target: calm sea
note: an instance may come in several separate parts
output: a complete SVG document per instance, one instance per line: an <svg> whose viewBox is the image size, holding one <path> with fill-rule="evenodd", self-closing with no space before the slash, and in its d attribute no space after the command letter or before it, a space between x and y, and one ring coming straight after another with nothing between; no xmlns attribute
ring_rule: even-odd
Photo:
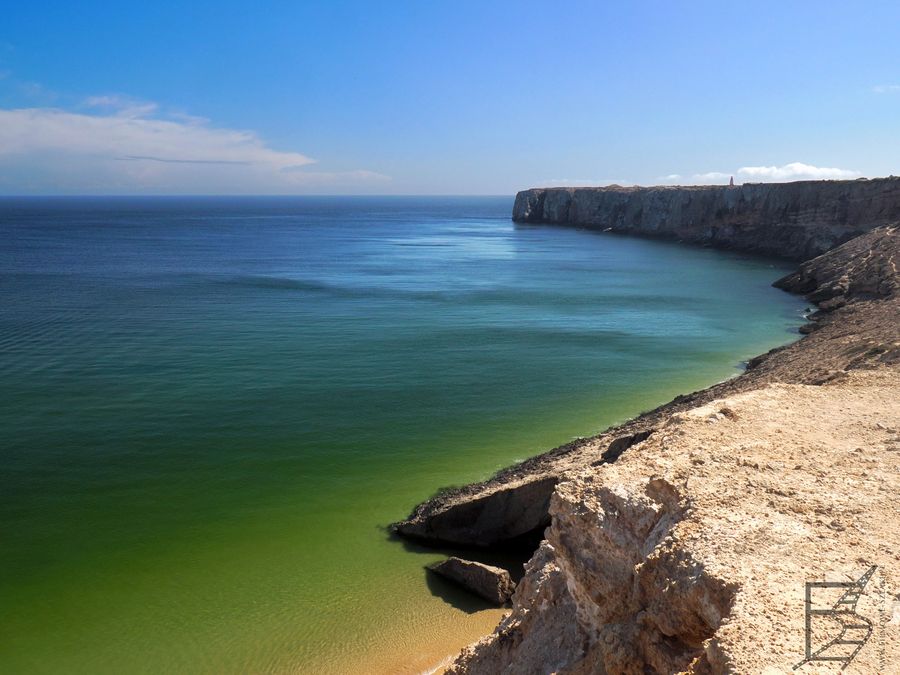
<svg viewBox="0 0 900 675"><path fill-rule="evenodd" d="M499 615L427 579L422 567L441 555L388 540L383 528L440 487L485 478L499 468L734 374L741 360L793 339L804 304L768 285L789 269L784 263L651 241L552 227L517 226L509 220L512 198L104 198L0 200L0 609L0 673L100 673L419 672L490 628Z"/></svg>

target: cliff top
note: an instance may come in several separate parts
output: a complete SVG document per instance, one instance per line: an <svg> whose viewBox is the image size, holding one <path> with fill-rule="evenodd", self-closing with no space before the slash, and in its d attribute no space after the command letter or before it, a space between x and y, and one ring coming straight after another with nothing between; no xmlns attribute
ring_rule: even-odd
<svg viewBox="0 0 900 675"><path fill-rule="evenodd" d="M864 183L900 183L900 177L891 175L889 176L872 178L862 177L850 180L834 179L793 181L775 183L757 182L746 182L729 185L712 184L694 185L663 184L659 185L625 185L613 184L593 186L560 186L528 188L520 192L543 191L580 191L637 192L649 190L678 191L731 190L743 187L755 187L764 186L776 188L782 186L819 186L852 185Z"/></svg>

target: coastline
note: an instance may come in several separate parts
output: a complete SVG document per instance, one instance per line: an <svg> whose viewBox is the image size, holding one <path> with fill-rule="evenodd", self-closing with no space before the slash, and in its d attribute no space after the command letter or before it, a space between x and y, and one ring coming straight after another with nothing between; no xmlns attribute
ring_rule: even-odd
<svg viewBox="0 0 900 675"><path fill-rule="evenodd" d="M668 424L718 401L737 399L779 387L836 388L856 377L855 371L878 371L894 375L900 361L900 342L896 317L900 315L897 268L898 230L875 220L860 233L839 233L842 244L802 264L797 271L774 282L775 287L805 296L818 307L800 340L750 359L743 374L696 392L675 397L672 401L590 438L576 440L501 471L487 481L465 486L420 504L407 519L391 526L398 535L430 544L497 548L526 545L537 551L527 569L526 580L514 599L513 617L503 621L494 634L463 653L450 672L480 673L505 664L537 666L533 642L547 636L534 635L535 631L549 633L566 621L560 616L549 616L544 624L533 626L522 618L529 602L534 603L541 592L541 584L527 579L547 577L550 568L568 578L570 586L580 571L553 559L542 540L560 526L565 517L558 503L572 482L613 470L623 455L630 459L661 442ZM800 237L797 250L788 257L802 258L809 245L807 237ZM591 642L603 629L596 624L578 638ZM570 597L566 600L582 607L588 600ZM570 646L568 658L578 660L577 648ZM691 652L696 658L703 650L693 644ZM807 227L813 231L818 225L812 220ZM886 388L895 383L889 375ZM516 639L509 639L514 626Z"/></svg>
<svg viewBox="0 0 900 675"><path fill-rule="evenodd" d="M283 277L266 262L249 276L224 269L229 285L189 278L182 292L164 289L166 304L130 275L122 275L119 292L136 284L140 300L181 316L201 298L221 299L222 318L250 308L260 317L251 334L223 334L194 311L191 320L156 334L181 346L212 345L198 352L216 357L217 369L201 358L184 377L173 371L130 374L129 383L144 390L147 381L162 384L139 410L165 411L167 399L178 402L199 373L216 385L213 399L198 396L171 435L178 443L160 445L160 460L147 465L181 479L154 481L152 490L137 485L127 493L179 521L172 528L147 517L130 528L111 527L131 521L129 510L108 499L109 526L96 527L93 519L39 509L13 533L11 553L43 533L42 525L67 524L68 539L86 550L59 549L66 574L48 574L37 564L22 565L10 602L14 613L8 626L13 643L3 661L22 670L32 654L102 672L104 663L152 662L177 671L197 662L219 672L256 663L276 671L304 666L322 672L347 672L343 664L386 663L385 672L405 672L401 658L450 638L441 658L490 631L495 622L464 613L472 604L423 581L423 566L443 555L433 550L414 554L386 538L380 526L400 517L437 486L482 480L501 467L579 436L587 436L683 392L730 377L741 359L795 337L790 330L805 305L768 285L769 278L791 271L781 262L560 228L515 227L509 220L510 198L453 202L464 214L485 215L485 221L444 222L423 231L419 216L409 222L409 235L451 231L476 276L456 267L462 280L489 281L487 292L407 302L397 293L403 307L417 309L413 322L390 321L409 334L396 365L415 372L433 371L431 383L389 378L379 390L411 401L384 407L385 435L374 418L356 413L345 421L347 395L315 398L326 407L304 412L304 390L292 383L316 341L282 343L287 317L306 314L313 301L333 308L341 295L270 283ZM370 237L375 224L360 226L360 237L400 255L388 284L422 268L401 263L417 251L385 236ZM322 350L322 361L339 367L375 361L367 349L334 349ZM104 306L73 324L89 327L96 352L108 351ZM205 450L217 461L202 473L211 480L195 491L196 473L182 461L190 447ZM460 359L458 317L482 317L491 315L486 327L461 330L483 344ZM168 618L174 606L192 633L192 643L180 651L157 651L180 633ZM372 337L390 337L390 327L373 320L344 324L372 346ZM61 468L59 479L89 486L89 476L109 477L102 461L77 474ZM243 217L208 223L254 240L270 230L244 227ZM296 445L308 440L331 450L321 472ZM112 546L116 530L163 544L132 549ZM126 622L142 627L112 644L104 640L104 625ZM736 311L714 281L748 292L746 310ZM77 400L65 417L43 427L61 430L86 418ZM255 249L215 235L203 250L211 252ZM439 331L450 330L447 350L431 339L426 312L433 312ZM247 428L233 415L198 415L224 409L260 413ZM279 349L256 348L248 370L227 368L258 343ZM278 201L237 204L236 213L280 208ZM272 375L262 390L234 384L254 380L261 368ZM427 257L443 277L447 250L443 246ZM475 370L488 360L505 365L486 381ZM53 357L73 364L82 362L62 341ZM166 236L178 229L148 223L136 232ZM676 329L672 336L639 343L662 324ZM615 307L633 292L642 304L621 314ZM225 425L222 443L203 444L201 437ZM17 306L41 295L42 284L30 284L34 290L19 295ZM341 383L340 372L313 387L326 392ZM66 239L78 237L86 248L95 240L67 227ZM742 333L743 313L751 311L756 329ZM162 203L147 219L165 219L172 212ZM290 334L310 335L301 321L290 321ZM246 441L264 451L265 458L235 446ZM295 228L275 217L270 234ZM40 611L45 597L60 597L53 611ZM331 255L330 273L352 256ZM370 372L355 369L358 382L376 383ZM620 378L619 357L637 370ZM166 364L167 354L149 350L146 357ZM496 266L515 265L514 273L490 274ZM268 395L277 388L280 405L269 409ZM354 203L347 209L368 212L372 204ZM363 461L339 460L344 448ZM21 426L6 427L21 445ZM669 313L666 298L685 301ZM210 505L221 506L220 517L208 518ZM211 203L200 199L191 209L202 212ZM48 502L67 493L46 489ZM142 246L128 235L126 252ZM441 279L428 279L417 286L441 286ZM283 424L290 437L269 433ZM34 496L21 503L37 506L43 497ZM597 272L619 284L598 283ZM681 377L678 361L692 364ZM387 232L405 229L390 221ZM163 508L159 495L175 500Z"/></svg>

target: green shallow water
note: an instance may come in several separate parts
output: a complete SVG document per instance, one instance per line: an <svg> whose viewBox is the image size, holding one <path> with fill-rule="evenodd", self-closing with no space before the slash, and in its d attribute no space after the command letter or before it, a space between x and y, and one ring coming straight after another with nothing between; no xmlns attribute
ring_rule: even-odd
<svg viewBox="0 0 900 675"><path fill-rule="evenodd" d="M440 487L484 478L500 468L737 373L740 361L794 338L804 304L768 285L790 268L779 262L624 237L548 227L516 227L509 219L509 198L194 199L0 200L0 375L4 392L0 415L2 537L0 587L3 616L0 672L75 673L420 672L488 629L498 614L424 576L423 565L442 556L389 540L382 528Z"/></svg>

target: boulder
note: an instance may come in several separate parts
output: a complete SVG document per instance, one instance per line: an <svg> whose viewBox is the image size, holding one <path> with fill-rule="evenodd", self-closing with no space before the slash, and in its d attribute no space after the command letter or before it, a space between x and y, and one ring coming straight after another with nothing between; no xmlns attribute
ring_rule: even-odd
<svg viewBox="0 0 900 675"><path fill-rule="evenodd" d="M515 590L515 584L506 570L496 567L451 556L449 559L428 566L429 570L453 582L478 595L488 601L498 605L504 604L510 600Z"/></svg>

